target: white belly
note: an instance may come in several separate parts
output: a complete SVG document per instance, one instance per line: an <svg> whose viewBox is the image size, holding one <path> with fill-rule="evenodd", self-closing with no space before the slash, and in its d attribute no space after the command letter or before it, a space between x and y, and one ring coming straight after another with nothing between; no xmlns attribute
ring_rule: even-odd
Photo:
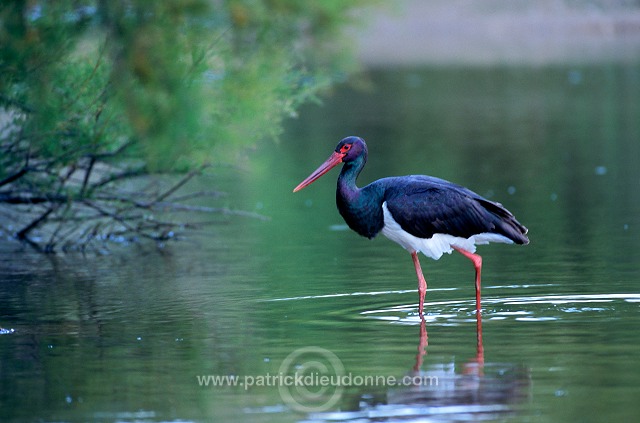
<svg viewBox="0 0 640 423"><path fill-rule="evenodd" d="M510 243L514 242L503 235L492 233L482 233L466 238L458 237L446 234L435 234L430 238L421 238L414 236L403 230L400 226L393 218L387 207L386 202L382 205L384 216L384 226L382 230L382 234L391 240L397 243L410 252L416 251L421 252L428 257L437 260L445 253L450 254L453 250L453 246L460 248L469 252L474 253L476 249L476 245L488 244L489 242Z"/></svg>

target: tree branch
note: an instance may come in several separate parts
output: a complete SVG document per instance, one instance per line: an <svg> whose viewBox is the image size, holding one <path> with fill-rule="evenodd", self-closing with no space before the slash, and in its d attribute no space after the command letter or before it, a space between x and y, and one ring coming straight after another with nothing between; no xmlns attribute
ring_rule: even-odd
<svg viewBox="0 0 640 423"><path fill-rule="evenodd" d="M89 164L85 172L85 173L82 185L80 192L80 197L83 197L86 191L89 180L96 161L95 157L91 157L90 160Z"/></svg>
<svg viewBox="0 0 640 423"><path fill-rule="evenodd" d="M203 168L189 172L188 174L172 187L167 190L167 191L160 195L155 199L154 204L165 199L175 192L183 186L196 175L202 172L202 171L206 166L201 167Z"/></svg>
<svg viewBox="0 0 640 423"><path fill-rule="evenodd" d="M41 215L35 219L22 229L16 233L16 237L21 240L27 240L27 234L34 229L44 221L54 211L55 207L51 206Z"/></svg>
<svg viewBox="0 0 640 423"><path fill-rule="evenodd" d="M7 177L2 180L0 180L0 187L11 183L25 175L30 169L26 166L19 171L12 175L7 176Z"/></svg>

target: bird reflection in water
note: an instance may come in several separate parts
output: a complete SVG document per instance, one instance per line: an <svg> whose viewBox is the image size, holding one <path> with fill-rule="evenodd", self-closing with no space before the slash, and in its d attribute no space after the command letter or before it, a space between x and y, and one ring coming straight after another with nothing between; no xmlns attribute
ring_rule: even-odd
<svg viewBox="0 0 640 423"><path fill-rule="evenodd" d="M337 207L348 226L360 235L371 239L381 233L410 252L418 279L420 335L416 360L410 375L418 383L395 386L385 391L382 400L379 394L361 393L353 397L356 403L349 406L350 412L318 413L311 416L317 421L385 421L423 419L426 415L431 420L455 420L459 417L480 414L485 418L512 411L512 405L525 397L529 383L529 376L526 370L510 364L485 364L482 337L481 302L481 278L482 258L475 253L476 246L493 242L525 245L529 243L527 228L518 222L512 213L498 203L489 200L464 187L435 177L419 175L382 178L361 188L356 185L356 181L367 160L368 152L366 144L362 138L351 136L341 140L327 160L293 189L295 193L308 186L339 164L343 166L338 179L336 195ZM476 357L465 364L461 372L456 372L455 363L432 363L427 370L422 370L428 342L426 323L424 319L424 303L427 286L418 257L419 252L435 260L456 250L474 263L475 274L477 330ZM432 381L435 375L437 384L419 382Z"/></svg>
<svg viewBox="0 0 640 423"><path fill-rule="evenodd" d="M340 421L347 422L380 422L455 421L484 420L508 417L518 412L518 406L528 398L531 384L529 369L524 366L507 363L485 363L481 314L477 314L476 356L464 363L461 369L456 369L455 361L450 362L428 363L428 334L425 320L421 318L417 352L412 369L406 374L414 383L410 385L391 387L382 392L360 392L345 396L342 411L338 411L312 414L306 422ZM421 369L426 364L427 370Z"/></svg>

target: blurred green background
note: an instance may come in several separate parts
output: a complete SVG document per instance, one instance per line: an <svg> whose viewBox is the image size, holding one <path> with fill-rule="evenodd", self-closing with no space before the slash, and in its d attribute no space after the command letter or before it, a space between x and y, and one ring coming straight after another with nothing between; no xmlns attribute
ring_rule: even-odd
<svg viewBox="0 0 640 423"><path fill-rule="evenodd" d="M182 231L179 242L112 242L89 253L43 254L12 238L21 214L4 205L0 253L0 420L9 422L322 421L456 421L629 421L637 417L640 380L638 331L640 203L640 30L637 5L624 2L485 2L481 4L405 1L346 11L337 2L321 13L310 3L226 1L202 6L226 8L212 20L196 20L204 10L194 7L183 13L189 32L170 25L162 39L187 36L198 46L203 36L246 58L231 60L243 76L216 97L206 96L227 77L202 67L206 83L186 86L188 96L175 99L164 79L140 104L115 95L111 117L140 148L127 151L126 164L135 166L148 159L149 172L171 178L210 159L212 165L181 188L183 194L220 190L225 196L192 198L188 204L227 212L210 214L168 213L178 221L210 223L200 229ZM336 170L298 194L290 191L331 153L337 142L349 134L366 138L370 156L359 185L390 175L429 174L456 182L508 207L529 230L531 244L525 247L494 245L479 248L483 258L484 372L468 373L477 353L472 265L459 254L421 262L429 285L426 302L428 343L420 374L439 376L443 384L432 391L393 390L386 387L347 387L336 406L325 412L299 413L276 387L202 387L197 375L260 375L277 373L286 357L301 348L316 346L334 352L348 373L403 377L416 363L420 335L415 274L408 254L386 239L363 240L345 226L334 204ZM99 131L96 121L73 118L98 103L65 103L64 98L76 98L70 84L66 94L49 96L76 110L26 127L56 132L63 121ZM99 3L82 17L45 14L45 5L15 2L29 8L28 21L81 22L117 6ZM189 122L157 138L133 124L137 115L172 127L184 117ZM24 94L39 86L16 69L1 82ZM5 126L3 145L24 154L27 137ZM33 151L59 153L62 139L51 134L48 142L33 134ZM145 113L146 105L165 99L179 113ZM191 156L183 143L169 144L194 129L197 148ZM105 130L100 147L126 142ZM6 178L23 165L2 157ZM63 157L85 157L96 144L90 144ZM326 17L331 23L315 42L314 21L322 28ZM119 11L127 18L135 16L134 1ZM51 234L44 226L35 231L34 242ZM234 211L257 213L268 220L235 215ZM116 87L121 81L108 71L102 76ZM299 43L310 46L301 64ZM281 39L260 44L258 34ZM149 78L165 74L153 64ZM93 72L92 62L74 72ZM125 84L120 94L138 95ZM232 126L208 130L215 122Z"/></svg>

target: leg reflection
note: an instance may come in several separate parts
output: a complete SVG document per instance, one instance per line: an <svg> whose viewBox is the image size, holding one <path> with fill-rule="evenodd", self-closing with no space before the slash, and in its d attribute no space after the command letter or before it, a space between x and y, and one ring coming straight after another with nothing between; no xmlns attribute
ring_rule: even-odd
<svg viewBox="0 0 640 423"><path fill-rule="evenodd" d="M419 372L422 365L424 356L426 353L426 348L428 345L428 337L426 329L426 323L424 318L421 318L420 329L420 335L418 347L418 351L416 355L415 363L413 369L414 372Z"/></svg>

